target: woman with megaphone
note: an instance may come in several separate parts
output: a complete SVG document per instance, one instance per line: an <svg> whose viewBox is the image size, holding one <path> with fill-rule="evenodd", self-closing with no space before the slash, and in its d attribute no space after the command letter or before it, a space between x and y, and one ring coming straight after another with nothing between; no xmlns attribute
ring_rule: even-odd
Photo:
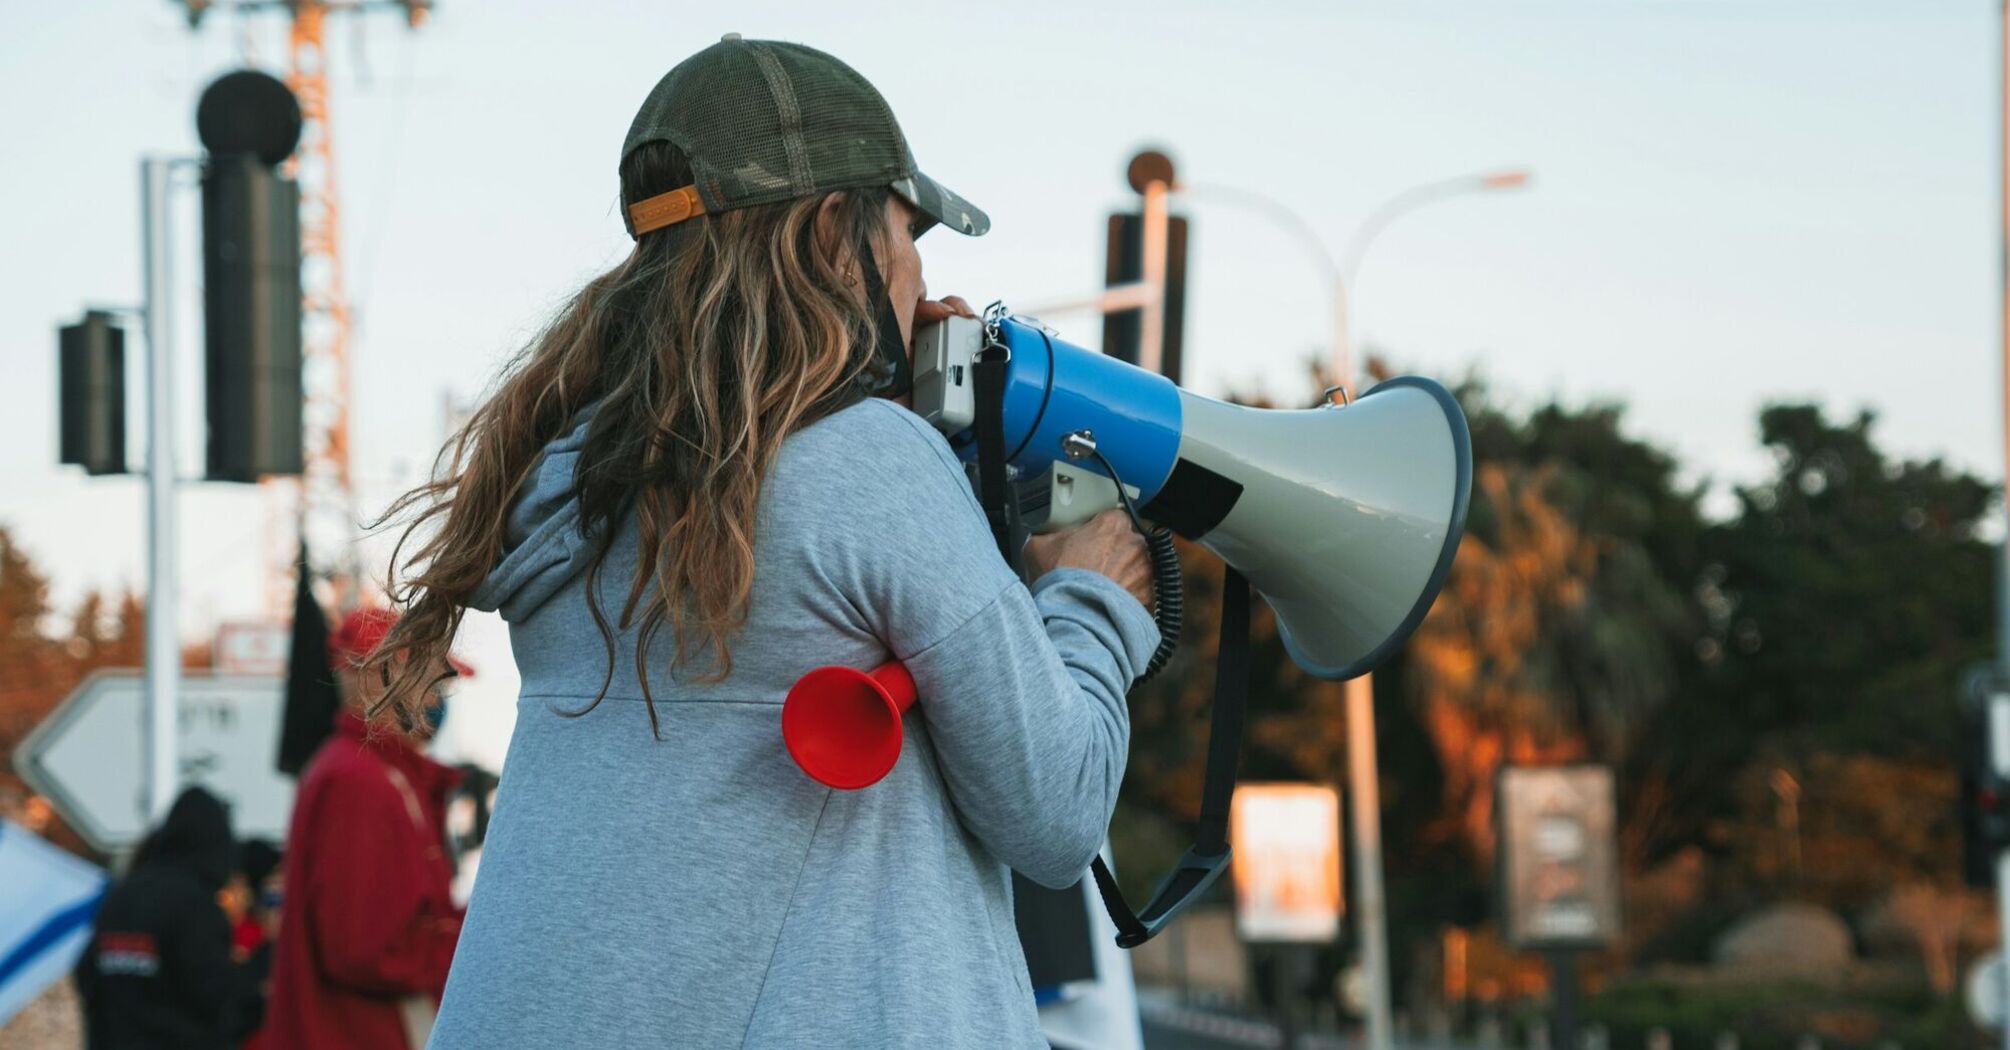
<svg viewBox="0 0 2010 1050"><path fill-rule="evenodd" d="M915 326L970 312L961 299L927 302L915 238L935 224L980 236L987 216L919 171L884 99L848 65L808 47L729 36L670 70L637 113L621 152L621 198L633 252L586 285L519 357L450 446L441 475L393 504L416 548L393 568L392 593L405 610L377 657L413 676L440 664L466 609L499 610L508 623L523 690L481 868L431 1041L433 1047L1044 1047L1014 927L1010 869L1055 888L1076 882L1102 843L1124 769L1129 733L1124 694L1157 645L1144 543L1118 514L1029 545L1030 588L1004 564L956 456L937 431L904 407L911 375L907 344ZM803 774L782 746L782 699L806 670L833 663L865 670L899 660L919 692L893 770L867 790L837 792Z"/></svg>

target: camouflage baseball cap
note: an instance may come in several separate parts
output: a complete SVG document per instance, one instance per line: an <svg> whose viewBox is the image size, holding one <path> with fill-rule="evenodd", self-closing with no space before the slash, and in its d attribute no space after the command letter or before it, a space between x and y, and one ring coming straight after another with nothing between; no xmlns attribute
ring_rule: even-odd
<svg viewBox="0 0 2010 1050"><path fill-rule="evenodd" d="M885 186L930 218L970 236L982 235L990 228L987 214L918 170L906 140L884 98L857 71L828 54L794 43L745 39L728 33L721 41L680 62L659 81L636 115L623 145L622 160L643 143L667 141L688 156L696 181L632 205L623 219L634 237L700 214L794 199L840 189Z"/></svg>

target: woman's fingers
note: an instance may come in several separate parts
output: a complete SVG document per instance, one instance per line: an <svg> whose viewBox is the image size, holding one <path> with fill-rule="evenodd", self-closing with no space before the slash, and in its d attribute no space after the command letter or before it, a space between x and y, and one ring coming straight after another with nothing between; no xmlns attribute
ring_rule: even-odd
<svg viewBox="0 0 2010 1050"><path fill-rule="evenodd" d="M1118 510L1108 510L1073 528L1052 534L1030 537L1024 549L1036 577L1056 568L1069 567L1086 569L1106 576L1134 595L1148 610L1153 608L1154 594L1150 561L1145 543L1132 526L1128 516Z"/></svg>
<svg viewBox="0 0 2010 1050"><path fill-rule="evenodd" d="M961 297L951 295L939 300L922 300L917 304L914 317L916 328L939 322L953 316L973 318L977 316L968 303Z"/></svg>

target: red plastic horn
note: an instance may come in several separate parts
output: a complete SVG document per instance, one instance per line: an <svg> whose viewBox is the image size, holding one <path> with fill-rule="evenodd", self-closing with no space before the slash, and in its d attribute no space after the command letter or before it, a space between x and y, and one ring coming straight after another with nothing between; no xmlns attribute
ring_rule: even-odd
<svg viewBox="0 0 2010 1050"><path fill-rule="evenodd" d="M851 790L867 787L883 778L895 766L902 748L902 715L916 700L916 684L901 662L889 661L869 673L845 666L822 666L803 675L790 690L783 706L782 729L786 748L800 767L812 778L832 788Z"/></svg>

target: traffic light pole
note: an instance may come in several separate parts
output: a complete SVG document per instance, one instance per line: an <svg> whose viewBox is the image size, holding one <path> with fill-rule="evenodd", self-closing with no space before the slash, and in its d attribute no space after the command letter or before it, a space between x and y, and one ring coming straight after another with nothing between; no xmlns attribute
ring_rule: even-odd
<svg viewBox="0 0 2010 1050"><path fill-rule="evenodd" d="M1164 350L1165 328L1163 306L1166 289L1170 179L1151 179L1142 187L1142 280L1150 305L1140 313L1138 365L1146 370L1161 374L1165 373Z"/></svg>
<svg viewBox="0 0 2010 1050"><path fill-rule="evenodd" d="M173 335L170 191L173 171L186 161L150 156L142 161L142 236L148 418L147 483L148 531L148 570L145 651L147 774L146 811L153 822L163 818L172 804L178 780L178 700L180 677L177 610L175 466L172 400Z"/></svg>

